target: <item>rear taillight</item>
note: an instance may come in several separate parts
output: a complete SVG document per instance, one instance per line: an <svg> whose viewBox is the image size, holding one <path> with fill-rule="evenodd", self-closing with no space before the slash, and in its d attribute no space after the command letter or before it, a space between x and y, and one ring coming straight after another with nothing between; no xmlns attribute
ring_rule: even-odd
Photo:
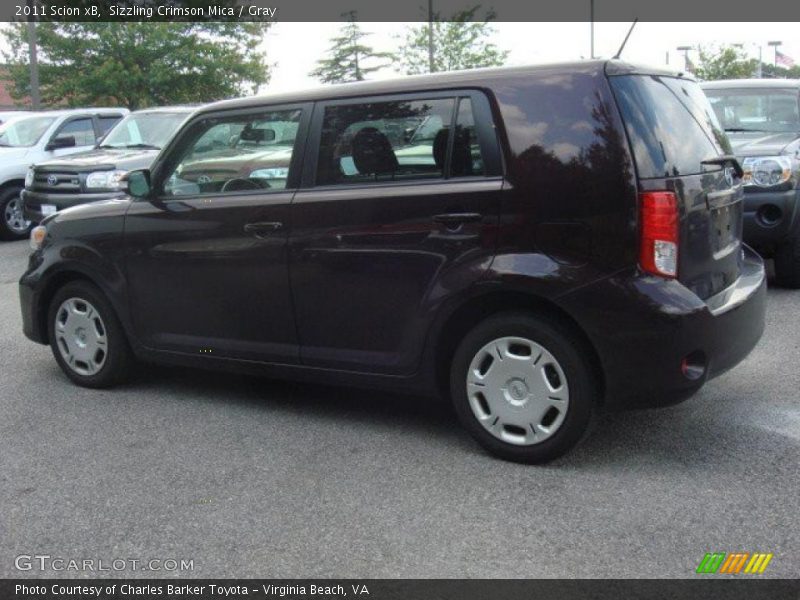
<svg viewBox="0 0 800 600"><path fill-rule="evenodd" d="M677 276L678 254L678 229L679 219L677 198L673 192L663 191L645 192L640 194L641 214L641 232L640 261L642 269L651 274L673 278Z"/></svg>

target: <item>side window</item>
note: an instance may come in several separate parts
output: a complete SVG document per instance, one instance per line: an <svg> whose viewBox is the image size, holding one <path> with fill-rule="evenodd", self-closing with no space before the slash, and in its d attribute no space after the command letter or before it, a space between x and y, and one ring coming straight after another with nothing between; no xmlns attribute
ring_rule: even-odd
<svg viewBox="0 0 800 600"><path fill-rule="evenodd" d="M485 175L484 163L476 132L472 102L471 98L460 98L454 138L450 171L450 177L475 176Z"/></svg>
<svg viewBox="0 0 800 600"><path fill-rule="evenodd" d="M324 113L317 169L316 184L321 185L399 181L442 178L444 174L448 137L454 106L454 98L404 100L327 106Z"/></svg>
<svg viewBox="0 0 800 600"><path fill-rule="evenodd" d="M105 135L113 126L121 120L121 115L117 116L101 116L98 118L100 126L101 135Z"/></svg>
<svg viewBox="0 0 800 600"><path fill-rule="evenodd" d="M188 142L182 145L183 149L180 157L165 182L164 195L173 196L228 193L285 189L301 116L301 108L224 118L209 118L196 123L190 130Z"/></svg>
<svg viewBox="0 0 800 600"><path fill-rule="evenodd" d="M76 146L93 146L96 142L96 137L92 118L81 118L70 121L66 124L58 131L57 136L74 136L76 144Z"/></svg>

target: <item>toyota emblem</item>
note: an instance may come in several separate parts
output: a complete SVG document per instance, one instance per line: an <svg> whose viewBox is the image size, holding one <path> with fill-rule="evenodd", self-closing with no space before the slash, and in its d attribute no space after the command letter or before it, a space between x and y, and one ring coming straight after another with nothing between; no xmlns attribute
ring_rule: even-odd
<svg viewBox="0 0 800 600"><path fill-rule="evenodd" d="M52 186L56 185L58 182L58 177L55 175L49 175L47 178L47 183Z"/></svg>

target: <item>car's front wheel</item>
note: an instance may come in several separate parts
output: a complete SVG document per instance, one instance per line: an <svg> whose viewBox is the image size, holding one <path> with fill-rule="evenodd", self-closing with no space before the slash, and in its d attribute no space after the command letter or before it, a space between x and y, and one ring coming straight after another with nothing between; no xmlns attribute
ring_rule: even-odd
<svg viewBox="0 0 800 600"><path fill-rule="evenodd" d="M484 448L504 459L526 463L543 463L562 455L576 445L586 432L595 408L598 389L585 349L575 340L572 332L556 320L523 313L510 313L488 318L466 335L456 351L451 369L450 388L456 411L463 425Z"/></svg>
<svg viewBox="0 0 800 600"><path fill-rule="evenodd" d="M23 203L20 195L22 188L17 186L13 186L5 189L0 195L0 226L0 239L5 240L14 240L23 239L28 236L33 223L24 219L23 210Z"/></svg>
<svg viewBox="0 0 800 600"><path fill-rule="evenodd" d="M75 281L64 285L55 295L50 305L48 317L48 331L50 344L56 361L67 376L74 382L82 386L94 388L103 388L111 386L124 380L130 370L133 360L123 329L112 307L101 291L97 287L86 281Z"/></svg>
<svg viewBox="0 0 800 600"><path fill-rule="evenodd" d="M800 235L791 239L777 250L775 257L775 272L777 283L782 286L793 289L800 289Z"/></svg>

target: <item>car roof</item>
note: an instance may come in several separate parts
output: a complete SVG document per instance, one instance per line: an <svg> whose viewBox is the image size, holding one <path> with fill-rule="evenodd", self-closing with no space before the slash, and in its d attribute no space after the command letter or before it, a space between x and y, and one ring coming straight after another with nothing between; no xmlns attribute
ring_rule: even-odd
<svg viewBox="0 0 800 600"><path fill-rule="evenodd" d="M703 82L700 84L703 89L756 89L765 88L763 89L793 88L800 89L800 79L759 79L738 79L722 80Z"/></svg>
<svg viewBox="0 0 800 600"><path fill-rule="evenodd" d="M197 104L193 105L188 105L161 106L144 108L133 111L131 114L153 113L157 113L161 112L166 113L190 113L198 109L203 104Z"/></svg>
<svg viewBox="0 0 800 600"><path fill-rule="evenodd" d="M56 117L86 114L97 114L102 115L111 114L115 115L122 114L128 114L130 111L126 108L111 108L89 107L87 108L61 109L34 111L29 111L19 116L47 116Z"/></svg>
<svg viewBox="0 0 800 600"><path fill-rule="evenodd" d="M616 60L597 59L578 61L511 67L472 69L411 76L386 80L329 85L321 85L315 88L288 93L269 94L219 101L199 108L198 113L231 109L250 108L273 104L296 103L342 99L364 96L453 89L458 88L491 88L503 83L506 79L549 74L590 73L603 74L607 68L621 72L678 75L674 72L650 67L643 67Z"/></svg>

